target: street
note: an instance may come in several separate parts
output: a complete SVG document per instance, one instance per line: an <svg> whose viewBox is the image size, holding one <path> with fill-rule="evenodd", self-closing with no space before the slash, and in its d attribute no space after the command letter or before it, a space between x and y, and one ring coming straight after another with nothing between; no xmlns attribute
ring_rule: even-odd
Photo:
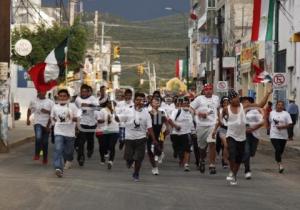
<svg viewBox="0 0 300 210"><path fill-rule="evenodd" d="M273 151L269 144L260 146L259 152L254 160L252 169L253 175L253 180L245 180L243 174L239 173L239 186L230 186L226 183L225 178L228 172L217 165L217 175L200 174L192 163L192 172L185 172L179 168L177 163L172 157L169 143L166 145L166 159L161 167L159 176L152 176L150 165L146 157L141 173L141 182L133 182L131 176L131 170L126 168L120 152L117 150L117 158L112 170L108 171L105 166L99 164L99 155L97 151L91 159L87 161L84 167L80 168L76 162L73 168L66 171L63 178L56 178L51 164L44 166L32 160L33 143L28 143L13 150L8 154L1 154L0 159L1 168L0 175L0 185L1 189L0 208L5 210L14 209L30 210L37 209L49 210L64 209L104 209L108 210L119 209L184 209L188 210L197 209L276 209L297 209L300 204L299 196L300 190L300 168L299 164L300 155L287 149L284 159L286 170L285 174L281 175L277 171L276 165L273 160ZM51 145L50 151L54 150Z"/></svg>

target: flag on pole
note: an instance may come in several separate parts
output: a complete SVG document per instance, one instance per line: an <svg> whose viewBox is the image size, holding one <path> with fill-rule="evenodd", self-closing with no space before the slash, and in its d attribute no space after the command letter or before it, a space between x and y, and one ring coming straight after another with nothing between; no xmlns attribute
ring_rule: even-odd
<svg viewBox="0 0 300 210"><path fill-rule="evenodd" d="M252 33L251 40L254 41L269 41L273 39L274 19L274 15L275 1L277 0L254 0L253 11L253 16Z"/></svg>
<svg viewBox="0 0 300 210"><path fill-rule="evenodd" d="M192 6L191 14L190 12L190 18L193 20L197 20L198 18L197 13L196 15L196 10L198 6L198 2L196 3Z"/></svg>
<svg viewBox="0 0 300 210"><path fill-rule="evenodd" d="M185 59L178 59L176 62L176 77L180 79L180 80L184 80L182 79L186 78L187 74L187 63Z"/></svg>
<svg viewBox="0 0 300 210"><path fill-rule="evenodd" d="M36 64L36 65L31 68L28 72L32 80L37 91L44 92L46 92L50 90L55 86L57 85L57 81L58 77L64 75L65 65L66 64L65 60L67 51L67 45L68 41L67 37L64 41L59 44L56 48L52 50L48 56L46 58L44 62Z"/></svg>
<svg viewBox="0 0 300 210"><path fill-rule="evenodd" d="M253 66L255 73L253 77L253 83L257 84L262 83L272 83L273 80L269 73L266 71L265 71L256 65L254 64Z"/></svg>

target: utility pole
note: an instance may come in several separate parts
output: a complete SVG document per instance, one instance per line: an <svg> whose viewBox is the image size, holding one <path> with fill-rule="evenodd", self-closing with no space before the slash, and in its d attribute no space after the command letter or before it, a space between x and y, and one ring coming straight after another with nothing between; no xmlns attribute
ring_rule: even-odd
<svg viewBox="0 0 300 210"><path fill-rule="evenodd" d="M189 88L189 47L187 44L186 49L186 68L187 70L186 75L187 89L188 92Z"/></svg>
<svg viewBox="0 0 300 210"><path fill-rule="evenodd" d="M75 9L77 4L77 0L70 0L69 7L70 17L69 21L69 25L72 26L74 24L75 18Z"/></svg>
<svg viewBox="0 0 300 210"><path fill-rule="evenodd" d="M280 4L280 0L275 0L275 29L274 46L274 66L275 66L274 70L275 74L277 72L279 72L278 65L278 60L279 44L279 18Z"/></svg>
<svg viewBox="0 0 300 210"><path fill-rule="evenodd" d="M0 111L0 127L1 125L0 134L0 152L8 152L7 141L6 137L8 124L8 114L4 112L4 107L7 106L8 108L9 98L9 93L8 91L9 87L5 87L5 83L7 83L9 69L10 57L10 28L11 6L11 0L0 0L0 38L1 36L0 43L0 73L1 77L0 86L1 90L0 95L1 110Z"/></svg>
<svg viewBox="0 0 300 210"><path fill-rule="evenodd" d="M224 22L221 12L221 8L218 12L217 21L218 37L219 41L218 46L219 68L219 81L223 81L223 40L222 29L222 25Z"/></svg>

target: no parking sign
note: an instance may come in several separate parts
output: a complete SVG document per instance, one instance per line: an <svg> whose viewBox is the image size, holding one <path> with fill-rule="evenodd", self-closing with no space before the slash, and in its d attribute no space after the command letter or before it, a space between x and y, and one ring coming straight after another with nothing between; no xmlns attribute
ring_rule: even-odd
<svg viewBox="0 0 300 210"><path fill-rule="evenodd" d="M226 81L218 81L217 84L217 92L227 92L228 90L228 82Z"/></svg>
<svg viewBox="0 0 300 210"><path fill-rule="evenodd" d="M283 89L287 87L288 80L287 82L287 74L285 73L274 73L273 76L273 87L275 90L282 89Z"/></svg>

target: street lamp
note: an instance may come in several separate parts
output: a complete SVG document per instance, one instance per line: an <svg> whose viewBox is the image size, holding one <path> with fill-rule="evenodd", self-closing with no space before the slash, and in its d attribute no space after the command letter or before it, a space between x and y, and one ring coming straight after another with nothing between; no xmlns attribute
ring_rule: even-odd
<svg viewBox="0 0 300 210"><path fill-rule="evenodd" d="M171 7L165 7L164 9L168 11L171 11L175 13L180 14L183 18L183 24L184 30L188 29L188 23L186 23L187 16L186 15L183 11L180 11L175 9ZM186 65L187 71L186 76L187 86L187 90L189 90L189 47L187 44L186 49Z"/></svg>

